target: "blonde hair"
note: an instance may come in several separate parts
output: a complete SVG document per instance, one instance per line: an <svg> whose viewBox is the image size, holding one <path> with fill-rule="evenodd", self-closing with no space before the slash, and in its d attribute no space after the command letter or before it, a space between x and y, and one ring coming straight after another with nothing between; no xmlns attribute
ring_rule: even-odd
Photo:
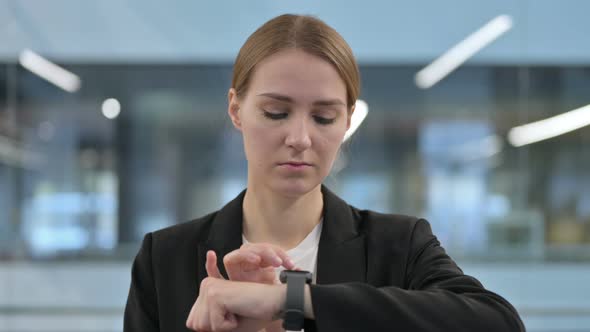
<svg viewBox="0 0 590 332"><path fill-rule="evenodd" d="M360 93L360 76L357 63L350 47L338 32L322 21L312 16L302 15L284 14L270 20L257 29L246 41L240 50L235 61L233 70L232 85L238 97L245 95L249 86L249 81L255 69L256 65L264 59L280 51L288 49L298 49L321 58L332 64L335 68L344 82L347 90L347 105L349 109L353 106Z"/></svg>

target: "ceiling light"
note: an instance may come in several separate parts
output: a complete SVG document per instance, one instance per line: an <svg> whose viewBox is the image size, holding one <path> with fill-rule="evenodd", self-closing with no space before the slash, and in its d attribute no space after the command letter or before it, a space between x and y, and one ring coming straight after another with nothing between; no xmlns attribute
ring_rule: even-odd
<svg viewBox="0 0 590 332"><path fill-rule="evenodd" d="M516 127L512 128L508 134L508 140L513 146L518 147L555 137L578 129L590 125L590 104L583 107L546 119Z"/></svg>
<svg viewBox="0 0 590 332"><path fill-rule="evenodd" d="M425 89L429 88L441 80L475 54L506 32L512 28L512 20L510 16L506 15L500 15L492 20L460 42L447 51L442 55L417 73L415 76L415 82L418 87Z"/></svg>
<svg viewBox="0 0 590 332"><path fill-rule="evenodd" d="M81 85L81 81L78 76L55 64L30 50L26 49L19 54L19 63L25 68L44 79L68 92L73 92L78 91Z"/></svg>
<svg viewBox="0 0 590 332"><path fill-rule="evenodd" d="M118 100L113 98L109 98L104 101L102 105L102 113L106 118L111 119L115 119L120 114L121 106Z"/></svg>

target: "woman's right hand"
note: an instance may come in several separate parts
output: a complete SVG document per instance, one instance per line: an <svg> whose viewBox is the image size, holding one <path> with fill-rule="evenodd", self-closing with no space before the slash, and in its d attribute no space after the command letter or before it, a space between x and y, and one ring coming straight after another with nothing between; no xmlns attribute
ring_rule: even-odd
<svg viewBox="0 0 590 332"><path fill-rule="evenodd" d="M227 273L230 280L237 281L243 281L270 284L279 283L274 268L282 266L286 269L295 269L295 265L284 250L277 246L263 243L248 243L224 256L223 261Z"/></svg>

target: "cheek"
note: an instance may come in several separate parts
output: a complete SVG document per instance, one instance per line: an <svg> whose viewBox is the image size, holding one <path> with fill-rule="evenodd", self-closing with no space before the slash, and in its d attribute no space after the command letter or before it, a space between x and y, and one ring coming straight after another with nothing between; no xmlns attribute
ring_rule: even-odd
<svg viewBox="0 0 590 332"><path fill-rule="evenodd" d="M269 128L259 124L254 123L254 124L249 123L244 125L242 129L245 151L248 161L260 164L263 160L268 159L269 151L273 149L273 146L277 144L277 133Z"/></svg>
<svg viewBox="0 0 590 332"><path fill-rule="evenodd" d="M345 130L336 129L324 132L320 139L318 141L318 149L322 155L326 157L326 162L331 164L333 162L340 147L344 136Z"/></svg>

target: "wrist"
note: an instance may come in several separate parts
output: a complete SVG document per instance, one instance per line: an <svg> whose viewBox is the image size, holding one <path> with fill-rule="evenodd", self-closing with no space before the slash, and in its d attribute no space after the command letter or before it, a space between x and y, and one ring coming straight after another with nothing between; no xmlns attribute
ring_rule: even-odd
<svg viewBox="0 0 590 332"><path fill-rule="evenodd" d="M282 284L273 285L273 286L276 290L277 297L276 306L274 309L274 313L272 319L274 321L281 319L285 309L286 303L287 286L288 285L280 283Z"/></svg>

